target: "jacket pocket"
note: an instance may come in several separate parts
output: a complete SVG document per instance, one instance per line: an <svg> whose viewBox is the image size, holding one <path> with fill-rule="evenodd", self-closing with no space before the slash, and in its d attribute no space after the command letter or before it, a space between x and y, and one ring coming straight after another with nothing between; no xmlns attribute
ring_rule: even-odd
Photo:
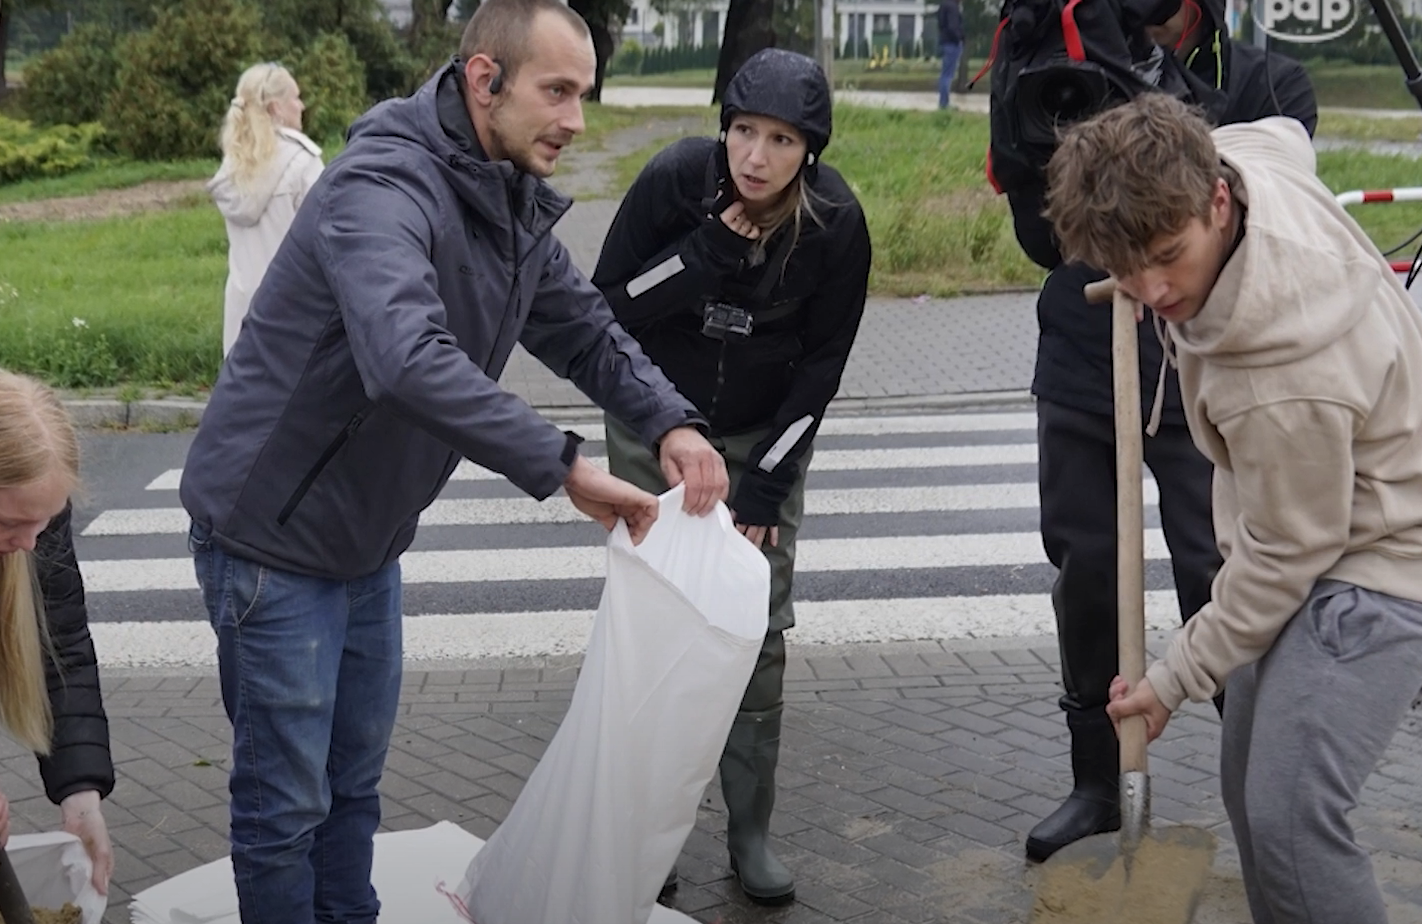
<svg viewBox="0 0 1422 924"><path fill-rule="evenodd" d="M356 413L320 455L315 463L302 480L277 516L277 524L284 526L320 474L339 450L357 431L365 419L366 411Z"/></svg>

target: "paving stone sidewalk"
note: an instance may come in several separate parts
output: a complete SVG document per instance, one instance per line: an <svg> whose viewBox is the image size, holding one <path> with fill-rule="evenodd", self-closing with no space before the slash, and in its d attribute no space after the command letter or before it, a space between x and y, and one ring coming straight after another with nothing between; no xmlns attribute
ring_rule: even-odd
<svg viewBox="0 0 1422 924"><path fill-rule="evenodd" d="M1050 639L994 645L971 641L842 647L792 647L776 834L784 858L798 876L798 903L781 910L758 909L740 897L725 863L723 805L713 782L679 863L684 880L672 904L703 923L1003 924L1027 920L1035 871L1020 858L1023 834L1063 794L1068 776L1065 733L1057 709L1057 654ZM577 674L577 657L409 669L382 789L386 829L411 829L449 819L486 838L504 818L567 709ZM105 806L118 859L108 924L127 924L127 897L163 879L226 855L226 769L230 737L214 676L171 676L113 671L104 677L120 784ZM1151 749L1155 824L1196 824L1216 830L1223 842L1199 924L1241 924L1248 919L1216 784L1217 722L1209 709L1190 706ZM1422 797L1422 719L1411 714L1353 816L1384 883L1395 924L1422 923L1422 839L1415 820ZM0 751L18 832L55 825L58 812L42 797L33 759L8 741Z"/></svg>

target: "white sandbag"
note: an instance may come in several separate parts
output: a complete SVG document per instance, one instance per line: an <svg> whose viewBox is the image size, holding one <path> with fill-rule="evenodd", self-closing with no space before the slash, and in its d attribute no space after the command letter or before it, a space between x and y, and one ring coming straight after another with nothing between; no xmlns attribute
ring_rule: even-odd
<svg viewBox="0 0 1422 924"><path fill-rule="evenodd" d="M625 524L619 523L608 538L605 588L569 711L510 814L470 864L459 892L476 924L646 924L666 876L695 822L698 804L715 770L767 630L770 580L766 557L737 531L724 504L704 518L682 513L683 491L680 487L662 495L659 519L641 545L633 547Z"/></svg>
<svg viewBox="0 0 1422 924"><path fill-rule="evenodd" d="M92 884L93 864L79 838L65 831L12 836L6 848L22 890L30 906L58 910L68 902L81 910L83 924L99 924L107 908L107 899L98 893Z"/></svg>

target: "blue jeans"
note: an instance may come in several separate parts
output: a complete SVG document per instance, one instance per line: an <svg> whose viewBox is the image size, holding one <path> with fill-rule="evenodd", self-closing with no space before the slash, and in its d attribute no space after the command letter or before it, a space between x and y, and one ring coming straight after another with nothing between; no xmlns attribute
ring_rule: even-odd
<svg viewBox="0 0 1422 924"><path fill-rule="evenodd" d="M955 77L963 46L961 42L945 43L941 44L942 66L939 81L939 109L948 108L952 83Z"/></svg>
<svg viewBox="0 0 1422 924"><path fill-rule="evenodd" d="M378 786L398 706L402 665L400 572L398 561L356 581L327 580L280 571L226 553L210 539L210 529L194 523L190 537L198 582L217 638L221 687L226 710L233 727L233 762L230 776L231 850L242 924L375 924L380 906L370 879L374 836L380 821Z"/></svg>

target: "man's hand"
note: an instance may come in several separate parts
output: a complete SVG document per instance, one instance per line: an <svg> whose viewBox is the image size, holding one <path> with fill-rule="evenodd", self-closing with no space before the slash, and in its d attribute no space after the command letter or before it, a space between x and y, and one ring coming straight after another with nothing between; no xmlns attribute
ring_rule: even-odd
<svg viewBox="0 0 1422 924"><path fill-rule="evenodd" d="M1106 710L1116 727L1119 736L1119 722L1128 716L1143 715L1146 721L1148 743L1156 739L1163 731L1171 716L1170 711L1161 703L1149 681L1143 678L1132 691L1122 677L1116 676L1109 687L1109 701Z"/></svg>
<svg viewBox="0 0 1422 924"><path fill-rule="evenodd" d="M767 538L771 547L777 547L779 537L778 526L758 526L736 523L736 529L758 548L762 548Z"/></svg>
<svg viewBox="0 0 1422 924"><path fill-rule="evenodd" d="M100 895L107 895L109 883L114 867L114 856L105 820L102 813L100 797L97 791L90 790L71 794L60 803L64 830L80 839L93 864L92 883Z"/></svg>
<svg viewBox="0 0 1422 924"><path fill-rule="evenodd" d="M626 520L634 544L640 543L656 520L659 513L659 502L655 496L594 466L583 457L578 455L563 485L566 494L577 509L600 523L609 531L614 528L618 519Z"/></svg>
<svg viewBox="0 0 1422 924"><path fill-rule="evenodd" d="M683 426L672 429L661 438L659 450L661 470L670 488L685 483L684 512L703 517L712 511L718 501L724 501L728 497L729 479L724 459L695 427Z"/></svg>

